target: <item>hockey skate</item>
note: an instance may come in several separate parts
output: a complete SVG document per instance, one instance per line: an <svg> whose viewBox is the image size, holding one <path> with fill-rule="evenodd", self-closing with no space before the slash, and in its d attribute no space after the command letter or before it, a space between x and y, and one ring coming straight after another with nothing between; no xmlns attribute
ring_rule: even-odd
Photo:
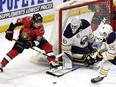
<svg viewBox="0 0 116 87"><path fill-rule="evenodd" d="M57 68L61 66L61 65L56 62L51 61L50 64L50 69L55 68Z"/></svg>
<svg viewBox="0 0 116 87"><path fill-rule="evenodd" d="M1 63L0 66L0 72L3 72L3 67Z"/></svg>
<svg viewBox="0 0 116 87"><path fill-rule="evenodd" d="M91 80L92 83L96 83L101 81L106 77L102 77L98 76L99 77L93 78Z"/></svg>

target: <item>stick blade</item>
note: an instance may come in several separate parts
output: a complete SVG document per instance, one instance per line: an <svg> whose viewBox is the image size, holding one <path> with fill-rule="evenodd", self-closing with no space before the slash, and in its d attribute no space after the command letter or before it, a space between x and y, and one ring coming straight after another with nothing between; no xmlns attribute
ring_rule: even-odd
<svg viewBox="0 0 116 87"><path fill-rule="evenodd" d="M57 77L59 76L53 73L54 72L46 71L46 72L47 74L53 76Z"/></svg>

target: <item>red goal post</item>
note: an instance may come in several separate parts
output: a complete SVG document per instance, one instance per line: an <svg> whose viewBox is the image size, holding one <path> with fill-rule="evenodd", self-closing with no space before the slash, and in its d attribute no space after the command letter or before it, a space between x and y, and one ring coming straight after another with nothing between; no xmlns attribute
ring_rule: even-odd
<svg viewBox="0 0 116 87"><path fill-rule="evenodd" d="M87 19L85 18L89 19L90 24L91 23L94 16L94 13L96 13L97 10L98 12L96 16L98 16L97 19L97 20L101 20L101 18L102 20L101 15L104 13L99 13L100 11L105 12L106 12L105 15L106 16L102 16L103 17L107 20L107 22L111 24L112 26L112 18L113 14L112 9L113 0L95 0L97 1L92 1L81 3L76 2L69 4L71 5L65 6L61 6L60 10L59 8L58 11L58 18L57 16L58 23L53 25L54 27L55 25L55 29L53 29L52 35L53 33L52 37L49 38L52 39L53 37L54 36L55 37L57 36L57 38L52 40L52 42L57 41L57 43L54 43L58 45L55 45L52 43L55 49L57 49L58 52L56 53L59 54L63 51L61 51L62 41L62 34L66 26L70 21L69 19L70 19L75 16L82 16L79 18L83 18ZM94 7L95 5L96 10L95 9L92 10L90 10L88 7L93 5ZM58 34L59 35L55 35L54 31L55 32L56 30ZM97 23L99 22L94 19L94 21L92 21ZM57 19L53 20L56 21L56 20ZM56 29L57 28L58 28L58 30ZM92 7L90 8L92 9ZM94 10L95 10L95 11L92 11ZM102 4L104 5L101 5ZM89 15L86 15L87 14ZM90 15L91 14L93 15ZM59 27L57 27L56 26L57 26Z"/></svg>

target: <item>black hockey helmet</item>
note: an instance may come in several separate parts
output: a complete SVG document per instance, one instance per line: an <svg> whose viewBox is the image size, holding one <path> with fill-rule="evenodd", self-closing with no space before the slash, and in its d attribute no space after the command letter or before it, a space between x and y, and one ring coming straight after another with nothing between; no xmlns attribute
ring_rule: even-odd
<svg viewBox="0 0 116 87"><path fill-rule="evenodd" d="M33 14L33 21L37 23L42 23L43 21L43 20L42 16L38 13L37 14Z"/></svg>

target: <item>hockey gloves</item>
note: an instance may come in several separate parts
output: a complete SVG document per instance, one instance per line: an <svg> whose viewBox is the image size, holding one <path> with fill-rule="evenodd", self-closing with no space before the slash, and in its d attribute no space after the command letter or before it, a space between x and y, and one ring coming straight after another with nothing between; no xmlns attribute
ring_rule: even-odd
<svg viewBox="0 0 116 87"><path fill-rule="evenodd" d="M103 54L102 56L103 50L100 50L96 56L95 62L98 62L103 60Z"/></svg>
<svg viewBox="0 0 116 87"><path fill-rule="evenodd" d="M86 64L89 65L87 66L94 65L95 61L95 59L90 56L92 55L88 55L86 60Z"/></svg>
<svg viewBox="0 0 116 87"><path fill-rule="evenodd" d="M33 41L25 41L27 42L23 42L23 47L26 49L28 49L36 45L35 44Z"/></svg>
<svg viewBox="0 0 116 87"><path fill-rule="evenodd" d="M11 31L7 30L6 33L5 38L11 41L12 41L13 35L13 31Z"/></svg>
<svg viewBox="0 0 116 87"><path fill-rule="evenodd" d="M13 35L13 33L15 26L13 23L11 23L7 31L6 32L5 38L11 41L12 41Z"/></svg>
<svg viewBox="0 0 116 87"><path fill-rule="evenodd" d="M24 47L22 48L28 49L34 46L35 46L35 45L34 41L26 41L20 38L20 39L17 40L16 43L21 46L18 47Z"/></svg>

